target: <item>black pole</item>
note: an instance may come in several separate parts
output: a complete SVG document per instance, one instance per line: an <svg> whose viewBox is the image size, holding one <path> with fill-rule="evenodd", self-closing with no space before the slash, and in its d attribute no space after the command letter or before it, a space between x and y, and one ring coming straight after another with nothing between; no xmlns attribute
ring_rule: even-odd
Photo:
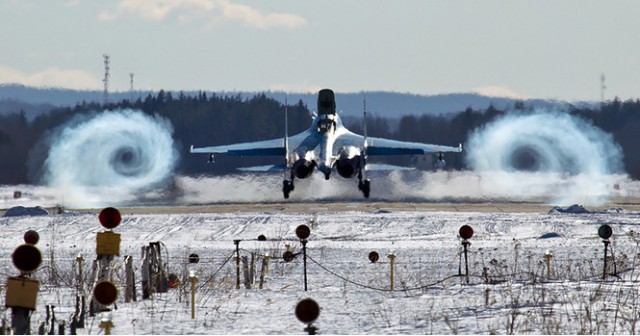
<svg viewBox="0 0 640 336"><path fill-rule="evenodd" d="M604 260L603 273L602 277L604 281L606 279L607 261L608 247L609 241L607 240L603 240L604 246L605 246L604 251Z"/></svg>
<svg viewBox="0 0 640 336"><path fill-rule="evenodd" d="M25 335L30 334L30 317L31 313L29 309L20 307L11 307L12 311L12 323L11 323L13 334L18 335Z"/></svg>
<svg viewBox="0 0 640 336"><path fill-rule="evenodd" d="M302 239L301 241L303 248L303 258L304 278L304 288L306 292L307 290L307 268L306 245L307 241L306 239Z"/></svg>
<svg viewBox="0 0 640 336"><path fill-rule="evenodd" d="M307 327L307 328L303 329L309 334L307 335L316 335L317 333L318 328L314 326L310 323L309 323Z"/></svg>
<svg viewBox="0 0 640 336"><path fill-rule="evenodd" d="M462 244L463 244L464 250L465 267L465 271L466 283L469 283L469 277L468 258L468 248L469 242L465 240L464 240Z"/></svg>
<svg viewBox="0 0 640 336"><path fill-rule="evenodd" d="M236 245L236 289L240 289L240 261L239 248L239 244L241 240L234 240L234 244Z"/></svg>

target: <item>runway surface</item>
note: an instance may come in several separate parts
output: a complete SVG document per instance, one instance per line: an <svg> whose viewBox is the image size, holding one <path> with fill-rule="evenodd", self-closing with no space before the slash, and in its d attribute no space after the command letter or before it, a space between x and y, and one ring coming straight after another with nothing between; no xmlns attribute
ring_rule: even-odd
<svg viewBox="0 0 640 336"><path fill-rule="evenodd" d="M498 201L496 202L311 202L307 203L297 202L263 203L226 203L172 206L161 206L125 207L119 208L122 213L127 214L145 213L154 214L215 213L256 212L284 212L307 213L334 212L357 211L361 212L408 211L430 212L439 211L466 212L498 212L513 213L517 212L530 213L548 213L554 205L541 202L524 201L522 202ZM635 211L640 211L640 198L620 198L606 204L595 206L585 206L588 210L593 211L617 208Z"/></svg>

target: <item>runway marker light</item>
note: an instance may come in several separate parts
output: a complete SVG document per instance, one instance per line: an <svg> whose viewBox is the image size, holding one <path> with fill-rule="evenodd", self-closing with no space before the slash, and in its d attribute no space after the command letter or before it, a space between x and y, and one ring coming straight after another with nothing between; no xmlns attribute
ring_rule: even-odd
<svg viewBox="0 0 640 336"><path fill-rule="evenodd" d="M97 302L103 305L111 305L116 301L118 292L116 286L112 282L108 281L101 281L94 287L93 294L94 297Z"/></svg>
<svg viewBox="0 0 640 336"><path fill-rule="evenodd" d="M283 254L283 258L285 262L290 262L294 259L295 255L293 252L289 251L285 251Z"/></svg>
<svg viewBox="0 0 640 336"><path fill-rule="evenodd" d="M191 253L188 257L188 262L191 264L195 264L199 262L199 255L195 253Z"/></svg>
<svg viewBox="0 0 640 336"><path fill-rule="evenodd" d="M471 239L474 233L473 229L468 225L463 225L459 230L459 234L462 239L466 240Z"/></svg>
<svg viewBox="0 0 640 336"><path fill-rule="evenodd" d="M468 247L471 243L467 240L473 237L474 232L472 228L468 225L463 225L459 230L459 234L463 241L462 241L464 257L465 265L465 273L466 283L469 283L469 276L468 253ZM461 273L461 269L459 267L459 275Z"/></svg>
<svg viewBox="0 0 640 336"><path fill-rule="evenodd" d="M612 236L613 232L611 226L607 225L608 224L604 224L600 226L598 230L598 235L603 239L608 239Z"/></svg>
<svg viewBox="0 0 640 336"><path fill-rule="evenodd" d="M379 259L379 254L375 251L373 251L369 253L368 258L371 262L372 263L376 263Z"/></svg>
<svg viewBox="0 0 640 336"><path fill-rule="evenodd" d="M108 229L113 229L119 225L121 221L121 216L120 212L116 209L112 207L107 207L102 210L99 215L99 220L102 226Z"/></svg>
<svg viewBox="0 0 640 336"><path fill-rule="evenodd" d="M599 237L603 239L604 247L603 270L602 279L604 280L606 279L607 269L607 267L608 245L610 244L609 238L612 236L613 232L611 226L607 225L608 224L604 224L599 227L598 232Z"/></svg>
<svg viewBox="0 0 640 336"><path fill-rule="evenodd" d="M307 324L307 328L303 331L307 331L309 335L315 335L317 330L312 324L318 317L320 313L320 307L313 299L307 298L301 301L296 305L295 312L296 317L303 323Z"/></svg>
<svg viewBox="0 0 640 336"><path fill-rule="evenodd" d="M296 229L296 235L299 239L303 240L307 239L310 235L310 228L306 225L299 225Z"/></svg>
<svg viewBox="0 0 640 336"><path fill-rule="evenodd" d="M28 230L24 235L24 237L23 238L26 244L36 245L39 241L39 233L34 230Z"/></svg>
<svg viewBox="0 0 640 336"><path fill-rule="evenodd" d="M15 249L12 255L12 259L14 266L18 269L23 272L33 272L38 268L42 261L42 256L40 252L34 245L29 244L21 245Z"/></svg>

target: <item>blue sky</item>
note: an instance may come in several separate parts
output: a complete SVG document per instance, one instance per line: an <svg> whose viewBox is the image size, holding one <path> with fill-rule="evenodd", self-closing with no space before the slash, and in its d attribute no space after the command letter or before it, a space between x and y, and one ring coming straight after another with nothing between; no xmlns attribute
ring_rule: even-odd
<svg viewBox="0 0 640 336"><path fill-rule="evenodd" d="M606 75L606 99L640 97L640 19L640 1L479 1L413 1L344 0L340 1L261 0L249 1L202 0L78 0L62 1L0 0L0 46L0 83L19 83L36 86L56 86L80 89L102 89L103 53L111 55L111 91L124 91L129 89L129 73L134 73L135 89L206 90L264 90L313 91L326 86L341 92L377 90L431 94L458 92L476 92L532 98L554 98L572 100L600 100L600 75Z"/></svg>

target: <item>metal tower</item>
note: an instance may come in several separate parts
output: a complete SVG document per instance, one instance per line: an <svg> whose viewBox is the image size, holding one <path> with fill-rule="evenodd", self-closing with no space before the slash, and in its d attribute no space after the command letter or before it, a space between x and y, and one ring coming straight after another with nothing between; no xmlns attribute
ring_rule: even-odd
<svg viewBox="0 0 640 336"><path fill-rule="evenodd" d="M134 73L131 73L129 74L130 78L130 102L133 103L134 97Z"/></svg>
<svg viewBox="0 0 640 336"><path fill-rule="evenodd" d="M606 88L605 81L605 76L606 75L602 74L600 79L601 83L601 104L604 104L605 102L605 92Z"/></svg>
<svg viewBox="0 0 640 336"><path fill-rule="evenodd" d="M108 101L108 89L109 81L110 73L109 75L110 65L110 57L108 54L104 54L103 57L105 70L103 82L104 86L103 99L103 105L107 105Z"/></svg>

